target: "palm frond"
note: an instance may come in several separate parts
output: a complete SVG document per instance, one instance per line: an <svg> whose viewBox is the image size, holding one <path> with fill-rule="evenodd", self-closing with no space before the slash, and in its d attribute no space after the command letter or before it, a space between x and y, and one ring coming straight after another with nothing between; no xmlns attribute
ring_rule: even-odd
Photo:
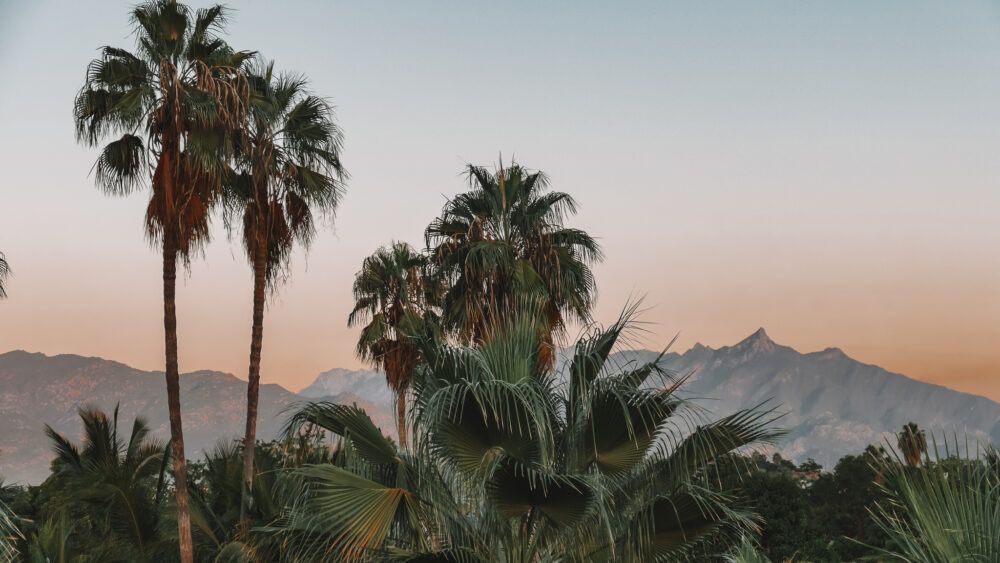
<svg viewBox="0 0 1000 563"><path fill-rule="evenodd" d="M326 402L307 403L298 407L286 423L283 433L288 437L300 431L307 424L312 424L334 433L351 441L352 446L367 462L377 464L395 464L398 460L398 453L393 443L385 437L364 410L356 406L350 406Z"/></svg>

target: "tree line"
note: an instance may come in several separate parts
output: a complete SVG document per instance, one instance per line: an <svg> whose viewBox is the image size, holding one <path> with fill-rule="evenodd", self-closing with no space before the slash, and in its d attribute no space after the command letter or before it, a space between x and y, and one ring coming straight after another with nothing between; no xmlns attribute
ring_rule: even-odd
<svg viewBox="0 0 1000 563"><path fill-rule="evenodd" d="M550 491L531 489L531 475L543 483L546 475L503 471L493 486L480 487L463 469L471 461L469 435L440 442L450 456L401 451L356 406L313 402L292 413L279 440L255 443L256 476L246 517L242 490L243 442L222 442L204 457L188 463L194 554L196 561L489 561L569 559L573 560L838 561L872 560L929 561L990 560L997 554L997 498L1000 458L990 446L974 453L947 440L922 448L911 423L898 434L897 448L871 445L859 454L843 456L829 473L810 459L798 465L776 453L728 451L699 466L690 464L694 440L641 472L602 474L604 483L570 471L546 483ZM143 418L127 423L92 406L79 411L85 439L79 445L46 427L54 458L51 476L38 487L0 486L0 530L10 541L0 544L0 555L30 562L179 560L171 495L170 445L152 437ZM595 501L602 485L617 490L615 502L642 508L644 493L661 499L634 514L652 518L654 527L643 532L644 518L601 523L602 514L581 508ZM708 499L715 521L692 519L696 511L677 511L696 499ZM539 509L537 537L526 535L517 513ZM418 413L416 417L456 434L469 425ZM665 501L670 481L705 487L696 496L691 490ZM606 526L620 541L605 543L597 532ZM466 348L454 352L482 356L496 351ZM618 455L606 462L623 464L627 456ZM413 387L423 389L424 379L417 375ZM631 513L620 506L610 516ZM599 336L615 338L614 329ZM511 517L519 526L503 525Z"/></svg>

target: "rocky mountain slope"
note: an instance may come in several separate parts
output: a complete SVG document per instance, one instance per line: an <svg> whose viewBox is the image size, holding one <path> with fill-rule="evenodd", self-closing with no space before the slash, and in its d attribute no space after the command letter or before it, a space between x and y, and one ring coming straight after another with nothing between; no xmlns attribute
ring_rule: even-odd
<svg viewBox="0 0 1000 563"><path fill-rule="evenodd" d="M128 427L136 413L144 416L157 436L166 440L169 436L165 383L162 373L141 371L113 361L70 355L47 356L43 354L15 351L0 355L0 477L9 482L37 483L46 476L52 456L42 428L45 423L75 440L80 438L81 426L76 410L82 404L91 403L109 412L120 402L120 417ZM229 374L210 371L198 371L180 376L186 451L188 458L195 458L218 441L242 437L244 431L246 383ZM278 434L286 417L282 412L290 405L305 399L277 385L269 384L260 388L258 435L261 439L271 439ZM380 414L372 403L361 397L347 393L331 393L313 397L347 403L355 402L373 414L377 423L388 431L394 428L391 417Z"/></svg>
<svg viewBox="0 0 1000 563"><path fill-rule="evenodd" d="M351 393L370 401L380 409L390 412L393 404L392 394L385 382L384 375L380 371L362 369L354 370L335 368L319 374L311 384L299 392L300 396L311 399L343 393Z"/></svg>
<svg viewBox="0 0 1000 563"><path fill-rule="evenodd" d="M687 396L707 398L699 402L717 416L767 401L786 414L778 423L790 431L778 448L784 455L801 462L811 456L829 470L843 454L860 452L868 444L883 444L888 437L894 446L892 435L910 420L939 435L968 437L970 444L991 442L1000 443L1000 404L984 397L952 390L945 387L916 380L853 359L837 348L804 354L775 342L761 329L736 345L715 349L697 344L684 354L668 354L663 361L666 367L682 375L691 374L684 389Z"/></svg>
<svg viewBox="0 0 1000 563"><path fill-rule="evenodd" d="M987 398L912 379L853 359L836 347L807 354L773 342L761 328L738 344L715 349L698 344L686 352L665 354L663 366L681 376L689 376L680 393L704 409L707 418L718 418L735 411L765 403L785 414L777 423L789 431L777 448L782 454L800 462L811 457L829 469L845 454L861 452L868 444L896 443L892 435L910 420L940 436L968 438L970 443L1000 443L1000 404ZM329 393L339 389L347 390L387 409L391 399L382 375L376 371L335 369L320 375L314 383L302 391L303 395ZM620 364L654 359L658 353L642 350L617 353L614 360Z"/></svg>
<svg viewBox="0 0 1000 563"><path fill-rule="evenodd" d="M663 357L663 366L688 378L682 394L696 400L711 419L767 401L785 415L778 424L790 431L778 448L785 456L801 462L810 456L830 470L843 454L860 452L867 444L882 443L907 422L914 421L926 429L975 441L1000 443L1000 405L990 399L911 379L855 360L835 348L805 354L773 342L762 329L737 344L716 349L698 344L682 354L670 353ZM90 402L110 411L118 401L125 421L141 412L161 438L168 436L165 388L162 373L146 372L109 360L68 355L48 356L17 351L0 355L0 476L8 482L36 482L45 476L51 457L42 430L44 422L74 438L80 434L76 406ZM282 411L296 401L321 399L361 405L387 434L393 434L392 398L379 371L332 369L321 374L297 395L277 385L262 385L258 434L263 440L276 436L284 419ZM225 373L202 371L180 376L188 457L196 457L220 439L232 439L243 435L245 382ZM617 353L615 360L620 363L656 358L653 351Z"/></svg>

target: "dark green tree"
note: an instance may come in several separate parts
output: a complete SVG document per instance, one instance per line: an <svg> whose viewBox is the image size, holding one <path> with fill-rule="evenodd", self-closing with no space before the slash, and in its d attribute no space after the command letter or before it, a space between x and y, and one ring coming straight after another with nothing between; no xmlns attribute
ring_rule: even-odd
<svg viewBox="0 0 1000 563"><path fill-rule="evenodd" d="M743 493L751 502L755 510L763 518L761 541L761 549L772 561L786 561L802 555L802 549L814 539L817 531L812 524L805 492L801 489L796 481L789 476L782 474L758 472L744 481Z"/></svg>
<svg viewBox="0 0 1000 563"><path fill-rule="evenodd" d="M868 446L863 454L843 456L835 466L832 473L825 474L809 488L807 492L813 519L826 547L822 552L809 554L813 559L821 561L835 561L856 560L871 554L871 549L852 540L859 540L869 545L884 545L889 540L875 526L869 511L879 500L884 499L884 494L879 485L884 465L888 462L885 450L874 446Z"/></svg>
<svg viewBox="0 0 1000 563"><path fill-rule="evenodd" d="M84 407L79 410L85 436L82 445L76 445L46 425L45 432L52 444L56 457L52 464L53 473L40 488L39 511L43 524L33 539L33 550L51 557L55 548L65 557L67 550L107 561L161 561L176 549L172 538L163 534L164 510L168 489L169 445L149 437L149 429L143 418L136 418L128 435L119 430L118 406L111 417L95 407Z"/></svg>
<svg viewBox="0 0 1000 563"><path fill-rule="evenodd" d="M919 467L923 456L927 450L927 443L924 431L914 422L910 422L903 426L902 431L897 434L897 444L900 451L903 454L906 464L912 467Z"/></svg>

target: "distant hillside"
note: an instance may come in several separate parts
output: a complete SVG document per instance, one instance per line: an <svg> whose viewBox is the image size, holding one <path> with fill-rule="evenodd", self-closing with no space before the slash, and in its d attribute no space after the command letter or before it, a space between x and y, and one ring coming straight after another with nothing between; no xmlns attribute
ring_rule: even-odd
<svg viewBox="0 0 1000 563"><path fill-rule="evenodd" d="M165 383L162 373L142 371L117 362L73 355L47 356L43 354L15 351L0 355L0 476L7 482L38 482L46 476L52 456L42 428L46 423L75 440L80 438L81 426L75 409L84 402L94 404L109 412L120 402L120 416L129 423L137 413L147 418L155 434L164 439L169 438ZM180 376L186 453L189 458L199 458L203 450L213 447L218 440L242 437L244 431L246 383L229 374L209 371L198 371ZM267 384L260 388L258 437L266 440L277 436L285 417L281 412L291 404L305 399L277 385ZM388 431L394 428L390 417L377 414L375 406L366 399L349 393L330 393L325 399L348 403L356 402L374 414L376 422Z"/></svg>
<svg viewBox="0 0 1000 563"><path fill-rule="evenodd" d="M664 366L681 374L693 374L684 388L687 395L709 398L701 403L717 416L769 399L787 414L779 423L791 431L779 448L784 455L801 462L810 456L830 470L843 454L860 452L867 444L880 444L892 432L897 432L906 422L913 421L928 431L955 433L964 440L1000 443L1000 404L987 398L912 379L853 359L837 348L803 354L774 342L762 328L736 345L715 349L697 344L683 354L669 354L664 359ZM645 357L653 357L653 352L644 352Z"/></svg>
<svg viewBox="0 0 1000 563"><path fill-rule="evenodd" d="M382 372L364 369L350 370L339 368L335 368L318 375L310 385L300 391L299 395L310 399L344 393L350 393L355 394L371 402L381 409L391 412L393 401L392 394L386 383Z"/></svg>
<svg viewBox="0 0 1000 563"><path fill-rule="evenodd" d="M845 454L861 452L868 444L881 444L908 421L917 422L923 428L975 441L1000 443L1000 404L983 397L916 380L856 361L836 348L805 354L773 342L762 328L736 345L715 349L697 344L683 354L669 353L662 360L665 367L682 375L691 374L681 394L696 400L713 419L770 400L770 405L785 413L779 424L790 431L778 448L784 455L800 462L811 457L829 469ZM302 394L331 392L338 389L349 390L377 405L390 405L390 396L381 373L375 371L334 369L320 375ZM636 360L652 360L658 353L644 350L618 353L614 359L620 363Z"/></svg>
<svg viewBox="0 0 1000 563"><path fill-rule="evenodd" d="M880 443L911 420L925 429L956 434L974 441L1000 443L1000 405L990 399L911 379L852 359L836 348L805 354L773 342L762 329L735 345L714 349L698 344L683 354L669 353L663 359L664 367L691 377L682 390L685 396L695 398L713 419L768 400L786 414L779 424L791 431L779 448L784 455L801 462L810 456L830 470L843 454L860 452L867 444ZM165 386L162 374L137 370L116 362L70 355L48 356L17 351L0 355L0 476L8 482L37 482L46 475L51 456L41 428L45 422L75 438L81 431L75 408L88 400L109 411L117 401L126 420L141 412L160 437L168 438ZM284 419L281 411L296 401L322 399L348 403L356 402L370 413L386 434L394 434L390 393L380 371L333 369L321 374L297 395L277 385L261 386L259 436L264 440L276 435ZM181 375L185 436L189 457L197 457L219 439L242 437L246 382L224 373L203 371ZM617 353L616 362L653 359L657 354L649 350Z"/></svg>

